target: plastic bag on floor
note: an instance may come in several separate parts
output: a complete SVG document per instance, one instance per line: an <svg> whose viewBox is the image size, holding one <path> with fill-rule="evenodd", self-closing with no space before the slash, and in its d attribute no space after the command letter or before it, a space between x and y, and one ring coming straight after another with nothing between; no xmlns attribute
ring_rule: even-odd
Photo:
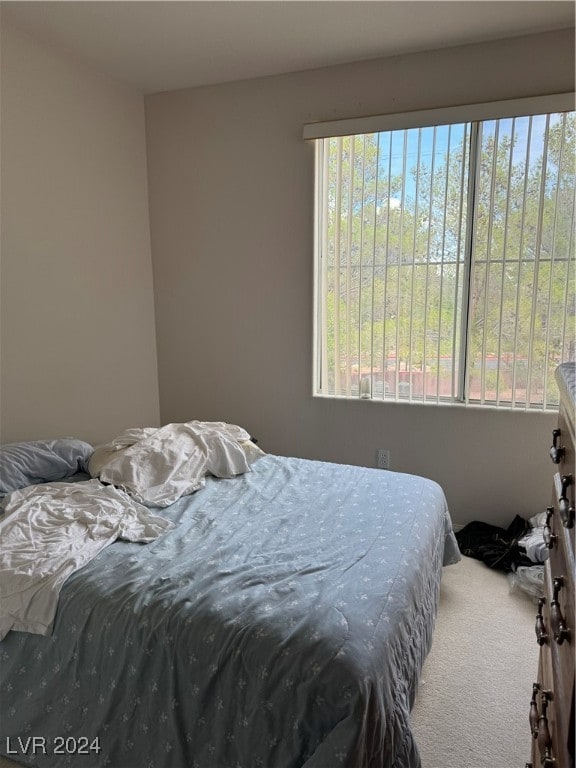
<svg viewBox="0 0 576 768"><path fill-rule="evenodd" d="M508 578L510 593L518 590L527 593L535 601L544 595L544 565L533 565L531 566L518 566L515 571L508 573L507 578Z"/></svg>
<svg viewBox="0 0 576 768"><path fill-rule="evenodd" d="M525 550L528 558L533 562L538 564L543 563L549 556L549 550L544 539L544 528L547 516L546 510L533 516L529 521L531 528L523 537L518 540L518 545Z"/></svg>

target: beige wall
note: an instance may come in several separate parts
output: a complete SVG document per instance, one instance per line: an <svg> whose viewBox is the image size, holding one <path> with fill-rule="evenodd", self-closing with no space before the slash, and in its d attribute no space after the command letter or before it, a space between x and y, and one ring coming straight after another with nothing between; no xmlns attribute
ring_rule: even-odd
<svg viewBox="0 0 576 768"><path fill-rule="evenodd" d="M159 423L157 371L147 193L143 99L74 60L3 24L1 66L1 419L3 442L71 435L95 442L110 438L124 427Z"/></svg>
<svg viewBox="0 0 576 768"><path fill-rule="evenodd" d="M271 452L373 466L377 447L390 448L393 469L432 477L443 485L456 523L477 518L507 524L516 512L526 517L542 509L548 500L551 472L547 454L554 416L447 407L325 400L312 397L313 146L300 139L306 122L569 91L574 88L573 35L571 31L381 60L308 72L155 95L146 100L150 203L162 422L217 418L243 424Z"/></svg>

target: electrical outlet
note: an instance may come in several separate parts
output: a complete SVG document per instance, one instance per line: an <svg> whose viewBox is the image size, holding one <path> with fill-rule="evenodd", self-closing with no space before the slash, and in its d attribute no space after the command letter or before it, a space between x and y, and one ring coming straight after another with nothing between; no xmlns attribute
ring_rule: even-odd
<svg viewBox="0 0 576 768"><path fill-rule="evenodd" d="M384 469L390 469L390 451L385 449L378 449L376 453L376 464L377 468Z"/></svg>

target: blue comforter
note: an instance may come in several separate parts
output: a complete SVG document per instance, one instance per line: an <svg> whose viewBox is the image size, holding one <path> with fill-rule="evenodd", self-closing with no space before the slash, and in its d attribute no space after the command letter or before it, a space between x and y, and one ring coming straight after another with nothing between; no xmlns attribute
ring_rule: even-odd
<svg viewBox="0 0 576 768"><path fill-rule="evenodd" d="M421 667L431 644L442 566L460 559L441 488L428 479L385 471L266 455L247 474L231 479L208 478L205 488L157 513L177 523L176 528L148 546L117 541L69 579L62 590L52 637L10 632L0 646L0 752L28 766L131 768L418 768L420 761L408 720Z"/></svg>

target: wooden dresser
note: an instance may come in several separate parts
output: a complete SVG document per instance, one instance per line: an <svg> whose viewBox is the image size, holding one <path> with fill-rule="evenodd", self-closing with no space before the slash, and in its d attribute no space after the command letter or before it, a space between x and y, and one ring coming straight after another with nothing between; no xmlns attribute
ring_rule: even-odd
<svg viewBox="0 0 576 768"><path fill-rule="evenodd" d="M545 565L545 596L539 601L535 625L536 640L540 647L538 674L537 681L533 686L529 717L533 740L531 762L526 766L552 768L575 768L574 728L575 654L576 643L574 617L574 568L575 426L575 402L576 380L574 363L560 365L556 372L561 400L558 423L553 432L550 456L558 471L554 474L551 505L548 509L544 537L549 550L549 557Z"/></svg>

